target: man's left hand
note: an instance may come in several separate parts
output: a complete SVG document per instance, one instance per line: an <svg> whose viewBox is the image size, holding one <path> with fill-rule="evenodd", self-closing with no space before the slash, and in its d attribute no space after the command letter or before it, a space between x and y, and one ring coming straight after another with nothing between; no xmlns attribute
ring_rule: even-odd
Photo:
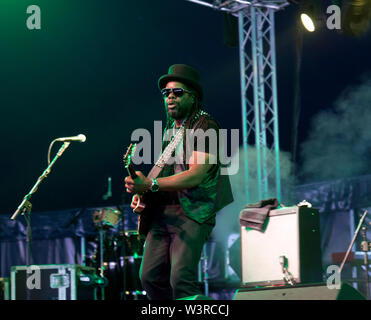
<svg viewBox="0 0 371 320"><path fill-rule="evenodd" d="M148 191L149 190L152 183L152 180L146 177L142 172L138 171L135 172L137 176L134 180L129 176L128 175L125 179L125 187L127 192L129 193L142 194Z"/></svg>

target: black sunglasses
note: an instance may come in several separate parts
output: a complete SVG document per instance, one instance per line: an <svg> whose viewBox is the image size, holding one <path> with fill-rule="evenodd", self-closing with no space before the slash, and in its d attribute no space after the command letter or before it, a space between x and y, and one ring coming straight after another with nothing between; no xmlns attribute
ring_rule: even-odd
<svg viewBox="0 0 371 320"><path fill-rule="evenodd" d="M171 92L177 97L179 97L183 96L185 92L191 94L192 94L192 92L182 88L165 88L161 90L161 93L163 97L167 97L169 96Z"/></svg>

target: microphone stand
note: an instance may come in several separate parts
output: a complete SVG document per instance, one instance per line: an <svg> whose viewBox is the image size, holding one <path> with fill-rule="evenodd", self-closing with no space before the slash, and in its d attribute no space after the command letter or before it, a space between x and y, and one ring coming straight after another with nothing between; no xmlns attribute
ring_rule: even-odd
<svg viewBox="0 0 371 320"><path fill-rule="evenodd" d="M366 285L367 295L366 293L367 301L369 298L369 291L368 264L368 251L369 243L367 242L366 233L367 229L366 227L362 227L363 240L365 240L361 243L362 251L364 251L364 262L366 269ZM355 241L361 228L361 227L368 212L369 211L365 210L359 222L356 230L354 234L353 238L351 242L340 266L338 271L341 276L341 274L342 270L350 252Z"/></svg>
<svg viewBox="0 0 371 320"><path fill-rule="evenodd" d="M369 268L368 253L371 243L367 241L367 228L368 227L364 226L362 228L362 236L363 240L361 243L361 247L364 254L365 275L366 289L367 294L366 295L368 301L370 297L369 275Z"/></svg>
<svg viewBox="0 0 371 320"><path fill-rule="evenodd" d="M368 212L366 209L362 216L360 220L356 230L355 232L352 240L344 257L342 262L339 268L339 274L341 275L342 270L347 259L349 255L353 245L357 237L364 220Z"/></svg>
<svg viewBox="0 0 371 320"><path fill-rule="evenodd" d="M25 196L21 203L10 219L14 221L21 212L25 217L27 224L27 252L26 263L29 267L32 263L32 247L31 242L32 238L31 233L31 211L32 205L30 201L33 194L37 191L38 187L43 180L47 177L56 161L63 153L67 148L71 142L66 141L61 147L54 158L38 179L30 191Z"/></svg>

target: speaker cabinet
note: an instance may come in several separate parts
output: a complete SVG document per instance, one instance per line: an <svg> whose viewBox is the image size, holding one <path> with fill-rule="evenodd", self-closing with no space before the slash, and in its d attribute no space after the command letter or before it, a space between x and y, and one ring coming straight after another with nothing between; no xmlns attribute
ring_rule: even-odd
<svg viewBox="0 0 371 320"><path fill-rule="evenodd" d="M233 300L366 300L364 296L351 286L348 284L343 282L340 287L340 289L330 289L323 283L318 284L290 286L272 288L250 289L240 289L236 291Z"/></svg>
<svg viewBox="0 0 371 320"><path fill-rule="evenodd" d="M318 209L310 208L303 206L299 207L293 206L270 211L269 215L266 222L266 227L264 232L241 227L241 258L242 282L244 287L279 285L287 284L284 279L284 275L282 266L280 262L280 257L284 256L287 261L287 269L296 283L317 283L323 281L322 274L322 267L320 243L319 214Z"/></svg>

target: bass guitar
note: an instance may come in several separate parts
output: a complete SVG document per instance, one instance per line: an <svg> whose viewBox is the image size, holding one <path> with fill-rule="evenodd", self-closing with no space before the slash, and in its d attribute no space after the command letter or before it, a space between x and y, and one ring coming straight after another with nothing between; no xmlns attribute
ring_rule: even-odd
<svg viewBox="0 0 371 320"><path fill-rule="evenodd" d="M148 200L148 193L140 195L136 193L132 198L131 207L133 208L133 212L138 215L138 233L141 235L146 235L148 232L152 221L151 216L149 212L150 207L146 204ZM129 175L134 180L137 176L133 167L132 163L132 159L135 152L136 144L130 144L123 158L124 166L126 168Z"/></svg>

